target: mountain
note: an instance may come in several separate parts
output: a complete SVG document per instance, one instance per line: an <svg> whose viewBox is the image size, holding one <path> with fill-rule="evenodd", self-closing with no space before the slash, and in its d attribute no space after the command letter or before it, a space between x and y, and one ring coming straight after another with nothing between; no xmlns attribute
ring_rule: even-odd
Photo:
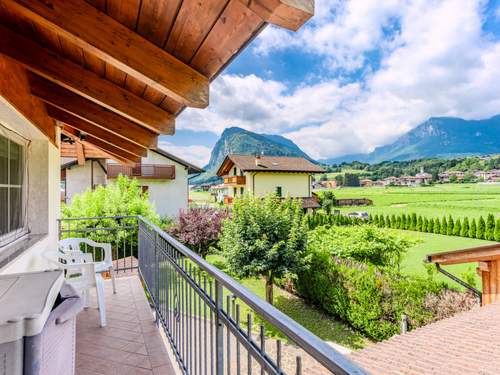
<svg viewBox="0 0 500 375"><path fill-rule="evenodd" d="M338 164L344 162L358 161L372 163L387 161L413 160L423 158L443 158L500 153L500 114L491 118L482 120L465 120L460 118L446 117L434 117L429 119L404 135L391 144L376 148L373 152L366 154L353 154L320 161L327 164Z"/></svg>
<svg viewBox="0 0 500 375"><path fill-rule="evenodd" d="M217 170L226 156L229 154L242 154L246 155L263 154L270 156L299 156L314 161L306 154L292 141L279 135L261 134L256 133L237 127L231 127L224 130L221 136L215 145L212 151L209 163L204 168L206 172L196 177L190 179L190 183L195 184L216 182L220 179L216 175Z"/></svg>

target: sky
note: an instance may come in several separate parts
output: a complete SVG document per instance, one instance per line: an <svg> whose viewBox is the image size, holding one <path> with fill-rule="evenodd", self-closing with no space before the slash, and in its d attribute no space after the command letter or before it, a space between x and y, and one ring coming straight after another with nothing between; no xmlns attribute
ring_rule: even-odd
<svg viewBox="0 0 500 375"><path fill-rule="evenodd" d="M210 106L205 109L186 109L177 119L175 136L161 136L160 146L200 166L208 162L212 148L225 128L235 125L254 132L282 135L292 140L314 159L322 159L355 153L372 151L376 147L389 143L432 116L454 116L470 119L487 118L500 113L500 0L315 0L315 16L296 33L269 25L210 86Z"/></svg>

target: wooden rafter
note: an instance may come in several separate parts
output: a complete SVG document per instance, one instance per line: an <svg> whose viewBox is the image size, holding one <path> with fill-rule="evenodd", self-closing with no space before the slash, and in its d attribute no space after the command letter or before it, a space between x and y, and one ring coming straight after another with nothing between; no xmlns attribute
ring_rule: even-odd
<svg viewBox="0 0 500 375"><path fill-rule="evenodd" d="M76 138L75 139L71 138L73 142L69 143L62 139L60 150L60 156L66 158L77 158L77 143L82 144L84 156L85 159L111 159L112 157L111 155L96 147L87 143L83 147L83 143Z"/></svg>
<svg viewBox="0 0 500 375"><path fill-rule="evenodd" d="M81 132L92 136L126 151L137 156L147 156L147 149L132 142L121 136L119 136L91 123L81 119L69 113L47 104L47 114L54 119L63 123L63 126L67 127L68 126Z"/></svg>
<svg viewBox="0 0 500 375"><path fill-rule="evenodd" d="M431 254L427 255L427 261L431 263L437 263L441 265L462 264L460 263L478 262L494 260L500 260L500 244L493 244L479 247L453 251Z"/></svg>
<svg viewBox="0 0 500 375"><path fill-rule="evenodd" d="M58 142L56 139L57 133L55 123L51 118L47 116L44 103L37 98L31 95L27 73L22 66L0 54L0 95L16 109L20 114L33 124L56 146Z"/></svg>
<svg viewBox="0 0 500 375"><path fill-rule="evenodd" d="M84 140L80 140L80 133L76 130L65 126L62 131L65 135L75 140L80 141L84 144L88 144L98 148L102 150L112 156L115 160L129 164L140 162L141 158L135 155L129 153L89 135L85 136Z"/></svg>
<svg viewBox="0 0 500 375"><path fill-rule="evenodd" d="M243 3L250 9L258 15L265 21L284 28L295 31L297 30L314 15L314 0L239 0Z"/></svg>
<svg viewBox="0 0 500 375"><path fill-rule="evenodd" d="M207 78L189 66L147 40L83 0L52 0L48 2L42 2L38 0L3 0L4 4L8 9L29 19L36 24L46 28L62 36L86 51L98 57L140 81L171 97L180 103L192 107L203 108L208 105L209 82Z"/></svg>
<svg viewBox="0 0 500 375"><path fill-rule="evenodd" d="M16 60L29 70L80 95L98 104L158 133L167 134L174 134L175 120L173 115L125 89L74 63L40 46L31 40L19 35L0 25L0 52Z"/></svg>
<svg viewBox="0 0 500 375"><path fill-rule="evenodd" d="M156 147L157 141L157 135L149 130L138 125L100 106L95 103L76 94L41 77L32 74L30 75L31 93L44 101L52 105L71 114L124 137L144 147Z"/></svg>

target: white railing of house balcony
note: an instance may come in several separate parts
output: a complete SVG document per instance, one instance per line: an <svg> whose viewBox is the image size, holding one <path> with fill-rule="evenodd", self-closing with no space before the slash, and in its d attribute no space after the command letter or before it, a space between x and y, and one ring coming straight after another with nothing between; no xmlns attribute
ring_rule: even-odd
<svg viewBox="0 0 500 375"><path fill-rule="evenodd" d="M185 374L286 374L366 374L366 372L336 350L292 319L251 292L235 280L202 258L159 228L142 217L130 216L119 217L77 218L59 220L60 238L73 237L85 237L112 243L117 273L137 270L144 284L155 312L158 325L164 330L181 370ZM266 328L288 339L283 340L266 337ZM94 249L86 248L81 250L93 252L96 260L103 256ZM242 316L242 309L249 312Z"/></svg>

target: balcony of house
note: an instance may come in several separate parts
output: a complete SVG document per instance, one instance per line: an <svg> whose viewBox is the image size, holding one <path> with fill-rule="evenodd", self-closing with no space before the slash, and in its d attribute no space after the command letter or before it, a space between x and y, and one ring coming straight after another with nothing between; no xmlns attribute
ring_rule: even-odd
<svg viewBox="0 0 500 375"><path fill-rule="evenodd" d="M175 179L175 165L149 164L136 164L133 166L119 164L109 163L107 165L107 172L108 178L117 178L121 174L130 177L142 179L160 179L171 180Z"/></svg>
<svg viewBox="0 0 500 375"><path fill-rule="evenodd" d="M87 238L112 244L113 262L116 279L116 295L113 291L111 280L106 280L104 289L107 325L103 328L99 326L99 311L95 308L97 301L93 294L90 298L90 308L77 315L76 332L76 375L114 374L281 374L365 374L366 372L327 344L277 309L255 295L229 276L210 264L166 233L141 217L126 216L109 218L75 218L59 220L60 238L74 237ZM80 250L92 254L96 262L104 256L98 249L86 246ZM274 332L280 332L279 339Z"/></svg>
<svg viewBox="0 0 500 375"><path fill-rule="evenodd" d="M225 176L224 179L224 185L231 186L244 186L246 183L246 177L244 176Z"/></svg>

